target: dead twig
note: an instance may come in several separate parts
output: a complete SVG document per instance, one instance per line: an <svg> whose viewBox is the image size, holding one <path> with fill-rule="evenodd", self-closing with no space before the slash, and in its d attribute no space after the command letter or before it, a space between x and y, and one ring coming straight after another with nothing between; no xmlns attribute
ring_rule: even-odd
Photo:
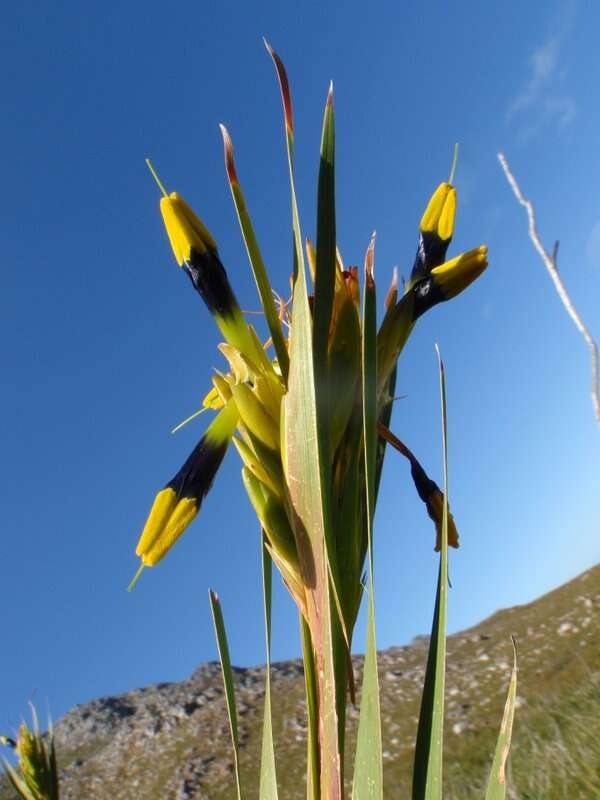
<svg viewBox="0 0 600 800"><path fill-rule="evenodd" d="M529 235L545 266L553 282L560 300L590 349L591 355L592 389L591 394L596 419L600 424L600 397L598 359L598 347L596 343L575 307L558 272L557 261L559 242L555 242L551 256L540 240L536 225L535 211L531 202L524 197L503 153L499 152L498 158L507 180L519 203L526 209L529 226Z"/></svg>

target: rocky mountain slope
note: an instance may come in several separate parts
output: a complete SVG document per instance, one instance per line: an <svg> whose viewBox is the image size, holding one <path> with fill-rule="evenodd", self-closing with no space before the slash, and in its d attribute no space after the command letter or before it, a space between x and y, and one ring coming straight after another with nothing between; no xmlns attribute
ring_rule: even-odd
<svg viewBox="0 0 600 800"><path fill-rule="evenodd" d="M473 628L449 637L446 691L446 753L445 798L484 797L481 788L488 771L505 698L512 657L510 634L516 635L519 651L519 681L512 774L513 798L600 798L600 565L531 604L500 611ZM188 798L218 800L235 797L227 719L219 666L207 662L183 682L154 685L76 707L55 724L63 800L184 800ZM409 646L392 648L379 654L386 797L408 797L415 734L428 640L420 636ZM306 732L302 666L298 660L273 665L274 730L281 800L299 800L305 796L304 780ZM242 744L241 761L248 798L257 798L264 673L262 668L235 669ZM350 707L347 764L352 762L358 712ZM354 658L359 683L363 659ZM0 790L1 800L12 796Z"/></svg>

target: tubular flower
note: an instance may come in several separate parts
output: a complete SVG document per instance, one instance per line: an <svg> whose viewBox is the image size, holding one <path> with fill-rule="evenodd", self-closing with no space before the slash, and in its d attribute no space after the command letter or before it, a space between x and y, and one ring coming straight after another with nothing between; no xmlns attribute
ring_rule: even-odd
<svg viewBox="0 0 600 800"><path fill-rule="evenodd" d="M438 303L455 297L474 281L487 268L487 246L480 246L438 266L432 269L430 275L413 286L412 293L414 298L413 309L413 319L415 320L430 308Z"/></svg>
<svg viewBox="0 0 600 800"><path fill-rule="evenodd" d="M420 499L425 503L429 516L436 525L436 539L435 550L440 551L441 543L443 518L444 496L440 488L427 474L416 457L408 447L384 425L380 423L378 427L378 434L409 461L411 468L411 475ZM458 532L452 515L448 509L448 545L458 549Z"/></svg>
<svg viewBox="0 0 600 800"><path fill-rule="evenodd" d="M453 235L456 210L456 191L450 183L441 183L433 194L423 215L420 223L418 248L408 287L408 290L419 280L429 274L432 268L438 266L444 262L447 250Z"/></svg>
<svg viewBox="0 0 600 800"><path fill-rule="evenodd" d="M200 441L177 474L157 495L137 546L136 553L141 559L143 566L153 566L159 562L180 536L197 514L221 464L236 426L238 417L237 410L233 403L228 403L213 421Z"/></svg>
<svg viewBox="0 0 600 800"><path fill-rule="evenodd" d="M160 201L160 208L166 229L177 263L185 270L193 285L204 301L226 340L250 358L257 358L257 351L226 273L218 254L216 242L204 224L180 195L176 191L162 197Z"/></svg>
<svg viewBox="0 0 600 800"><path fill-rule="evenodd" d="M441 547L444 496L438 485L428 477L418 461L414 457L410 459L411 465L411 474L420 499L425 503L429 517L435 523L436 531L436 538L435 551L439 551ZM448 509L448 545L455 548L459 548L458 533L453 516Z"/></svg>
<svg viewBox="0 0 600 800"><path fill-rule="evenodd" d="M166 229L174 254L179 266L183 267L212 314L224 318L235 315L238 305L230 285L224 268L218 256L216 243L208 230L181 196L173 191L169 196L161 198L160 207Z"/></svg>
<svg viewBox="0 0 600 800"><path fill-rule="evenodd" d="M398 301L389 303L377 338L378 358L378 373L380 402L387 402L387 383L399 356L418 318L436 304L453 298L470 285L487 267L487 247L481 246L445 262L446 255L454 231L457 197L455 188L449 183L441 183L431 197L420 222L417 253L410 277L404 288L404 294Z"/></svg>

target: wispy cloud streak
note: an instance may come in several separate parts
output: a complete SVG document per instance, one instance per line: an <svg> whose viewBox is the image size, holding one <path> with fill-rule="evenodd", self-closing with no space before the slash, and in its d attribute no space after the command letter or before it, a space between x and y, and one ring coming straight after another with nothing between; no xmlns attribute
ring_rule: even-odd
<svg viewBox="0 0 600 800"><path fill-rule="evenodd" d="M572 28L574 13L574 2L561 4L549 28L549 32L544 41L533 49L529 57L529 65L526 76L519 91L508 104L506 115L506 123L519 122L519 139L526 140L532 139L545 124L552 123L561 128L568 126L576 116L576 105L574 99L564 88L566 71L562 67L561 58L564 45Z"/></svg>

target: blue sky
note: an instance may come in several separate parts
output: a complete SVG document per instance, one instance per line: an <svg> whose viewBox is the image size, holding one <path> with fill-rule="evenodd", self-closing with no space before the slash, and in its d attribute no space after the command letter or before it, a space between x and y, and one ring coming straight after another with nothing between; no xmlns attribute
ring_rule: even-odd
<svg viewBox="0 0 600 800"><path fill-rule="evenodd" d="M145 573L134 594L124 590L136 567L134 547L154 494L174 474L203 432L204 418L171 437L170 428L200 405L213 366L221 366L216 328L171 255L158 210L158 194L143 161L151 155L166 184L186 196L213 232L243 308L258 304L224 173L218 122L226 123L235 143L238 171L273 283L285 291L291 269L289 201L280 101L273 68L260 40L264 33L285 60L292 86L296 124L298 191L304 233L313 234L321 116L330 78L336 87L338 238L346 263L361 263L372 229L377 229L376 277L383 297L395 264L406 274L414 258L418 221L431 190L448 175L454 141L460 142L458 220L452 254L487 243L491 268L468 292L422 317L402 358L393 428L418 455L432 476L441 481L440 422L434 342L439 342L447 363L451 498L463 545L452 557L451 630L471 625L498 608L530 600L595 563L600 556L597 506L600 432L591 412L589 353L563 310L527 236L524 212L515 202L495 157L504 148L525 193L535 201L541 234L548 245L560 238L560 270L584 319L600 338L600 185L597 33L600 9L590 3L487 3L371 3L302 3L215 4L182 2L169 6L157 2L101 3L13 4L4 13L0 44L3 85L0 305L3 534L1 561L4 649L0 670L0 729L17 725L30 697L57 717L74 704L156 681L185 678L201 660L217 658L206 593L210 585L222 598L234 663L251 664L264 660L257 527L241 484L237 456L230 452L198 519L160 566ZM432 525L414 491L405 462L389 453L377 518L376 565L379 646L398 644L429 630L437 566ZM273 650L275 659L299 655L296 612L282 589L276 588Z"/></svg>

